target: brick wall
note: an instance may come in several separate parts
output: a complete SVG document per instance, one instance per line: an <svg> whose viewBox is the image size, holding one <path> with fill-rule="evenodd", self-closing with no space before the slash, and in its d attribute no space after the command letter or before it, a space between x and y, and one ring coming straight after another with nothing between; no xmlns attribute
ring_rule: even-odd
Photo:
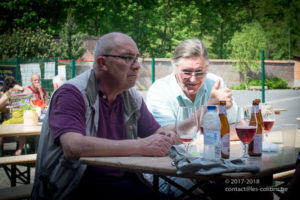
<svg viewBox="0 0 300 200"><path fill-rule="evenodd" d="M277 61L265 60L265 77L277 77L285 79L288 83L290 87L300 86L300 58L299 62L293 61ZM235 69L231 61L218 59L211 59L209 67L209 72L216 74L221 77L222 77L225 82L228 86L239 85L243 81L241 76ZM152 83L152 70L151 59L145 59L145 61L142 68L136 85L137 89L144 90L148 89ZM156 80L169 74L173 71L170 59L162 58L155 58L155 78ZM294 74L294 68L297 63L297 68L298 72ZM255 78L260 78L262 74L260 74Z"/></svg>

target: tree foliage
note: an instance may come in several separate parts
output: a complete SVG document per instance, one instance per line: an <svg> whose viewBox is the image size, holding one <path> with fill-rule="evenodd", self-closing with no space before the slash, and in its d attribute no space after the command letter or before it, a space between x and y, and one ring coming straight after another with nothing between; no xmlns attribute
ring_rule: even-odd
<svg viewBox="0 0 300 200"><path fill-rule="evenodd" d="M2 58L14 58L18 57L25 58L29 58L33 57L38 58L46 58L58 56L56 55L57 44L49 34L45 33L45 31L39 28L34 29L28 28L23 29L14 29L12 33L7 33L0 36L0 43L1 41L0 49L0 53L2 56Z"/></svg>
<svg viewBox="0 0 300 200"><path fill-rule="evenodd" d="M232 49L227 44L231 41L235 33L241 31L245 24L256 22L260 24L267 40L266 53L266 59L291 59L293 55L300 55L300 0L245 0L241 1L227 0L158 0L116 0L112 1L94 0L5 0L0 2L1 17L0 22L0 34L12 33L15 28L41 28L51 35L56 37L63 31L67 31L65 25L69 10L72 11L77 28L73 31L74 36L79 32L92 36L100 36L108 32L117 31L129 34L136 42L141 53L148 57L170 57L178 44L185 39L192 38L201 38L208 48L210 58L229 59Z"/></svg>
<svg viewBox="0 0 300 200"><path fill-rule="evenodd" d="M247 88L248 77L249 73L258 74L260 71L259 62L261 55L261 50L265 50L267 41L265 35L265 34L262 28L258 22L252 22L254 23L246 24L243 26L241 31L237 31L234 35L230 42L228 42L228 48L232 48L231 49L230 59L236 60L235 66L238 72L240 72L243 76Z"/></svg>
<svg viewBox="0 0 300 200"><path fill-rule="evenodd" d="M68 59L72 58L75 59L79 59L83 54L85 50L82 40L85 36L86 35L80 32L77 32L77 26L74 20L74 18L71 11L70 10L66 21L60 34L60 38L57 52L61 60L62 59Z"/></svg>

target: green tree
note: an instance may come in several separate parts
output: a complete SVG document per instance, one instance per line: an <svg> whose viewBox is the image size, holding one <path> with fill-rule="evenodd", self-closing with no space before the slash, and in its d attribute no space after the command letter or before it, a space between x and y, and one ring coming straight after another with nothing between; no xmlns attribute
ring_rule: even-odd
<svg viewBox="0 0 300 200"><path fill-rule="evenodd" d="M264 0L257 4L257 19L261 24L266 34L267 40L269 56L268 59L292 59L292 56L300 54L300 24L299 26L300 18L300 0Z"/></svg>
<svg viewBox="0 0 300 200"><path fill-rule="evenodd" d="M4 0L0 2L0 11L1 15L0 22L0 34L7 32L12 32L14 28L20 28L22 29L27 28L31 28L33 29L38 27L44 30L49 34L57 34L61 26L62 22L66 17L66 13L62 11L66 8L65 0Z"/></svg>
<svg viewBox="0 0 300 200"><path fill-rule="evenodd" d="M231 48L231 52L230 57L232 60L236 60L235 64L236 70L242 74L246 88L250 73L256 74L260 73L259 61L261 54L261 50L264 50L266 47L266 39L265 34L262 28L258 22L253 22L249 24L245 24L240 32L236 32L231 40L227 44L228 48Z"/></svg>
<svg viewBox="0 0 300 200"><path fill-rule="evenodd" d="M71 11L70 10L66 21L60 34L60 38L58 50L59 56L62 59L69 59L73 58L74 59L78 59L82 56L85 51L85 47L83 44L82 40L86 35L80 32L77 32L77 26L74 20L74 18Z"/></svg>
<svg viewBox="0 0 300 200"><path fill-rule="evenodd" d="M2 58L14 58L18 57L25 58L46 58L55 57L56 55L57 44L54 39L43 30L39 28L33 30L30 28L23 29L14 29L12 33L8 33L0 35L0 53L2 56Z"/></svg>

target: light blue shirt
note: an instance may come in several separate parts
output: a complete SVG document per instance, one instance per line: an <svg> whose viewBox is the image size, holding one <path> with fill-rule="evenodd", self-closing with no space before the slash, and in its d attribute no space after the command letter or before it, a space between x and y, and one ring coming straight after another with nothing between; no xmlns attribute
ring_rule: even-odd
<svg viewBox="0 0 300 200"><path fill-rule="evenodd" d="M210 96L211 91L217 80L220 80L220 88L226 87L224 82L221 77L211 73L207 74L203 84L197 94L194 102L191 101L184 93L178 84L175 77L175 73L173 73L163 78L156 81L153 84L149 89L147 95L147 104L148 108L158 122L162 126L167 126L165 125L175 124L177 108L180 106L178 105L185 106L190 105L194 106L198 109L207 102ZM229 124L234 123L236 120L237 105L233 99L233 106L227 110L227 116Z"/></svg>

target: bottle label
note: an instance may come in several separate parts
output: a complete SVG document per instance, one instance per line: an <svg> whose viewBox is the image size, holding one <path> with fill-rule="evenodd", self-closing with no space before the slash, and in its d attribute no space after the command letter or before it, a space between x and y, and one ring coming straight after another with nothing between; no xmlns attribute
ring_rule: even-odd
<svg viewBox="0 0 300 200"><path fill-rule="evenodd" d="M225 114L226 116L226 106L219 106L219 114Z"/></svg>
<svg viewBox="0 0 300 200"><path fill-rule="evenodd" d="M230 134L228 133L226 134L222 137L221 138L221 150L223 154L228 155L229 155L230 138Z"/></svg>
<svg viewBox="0 0 300 200"><path fill-rule="evenodd" d="M254 154L261 154L262 152L262 134L255 134L255 136L253 140L254 144L254 148L253 150Z"/></svg>
<svg viewBox="0 0 300 200"><path fill-rule="evenodd" d="M220 132L214 131L210 131L212 132L205 132L204 137L204 144L207 145L216 145L218 144Z"/></svg>

